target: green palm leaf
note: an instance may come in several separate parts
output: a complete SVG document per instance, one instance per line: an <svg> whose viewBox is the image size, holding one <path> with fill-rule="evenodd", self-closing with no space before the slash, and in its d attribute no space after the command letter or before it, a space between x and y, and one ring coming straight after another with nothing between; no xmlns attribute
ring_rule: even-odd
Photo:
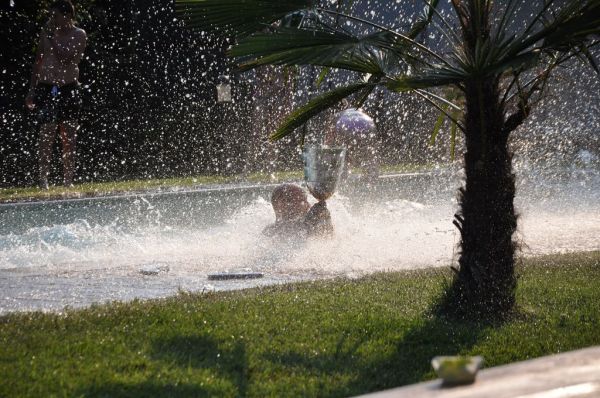
<svg viewBox="0 0 600 398"><path fill-rule="evenodd" d="M531 34L524 34L519 39L513 40L507 51L506 56L510 58L514 57L523 52L533 48L542 51L562 51L571 49L576 45L590 39L592 35L600 34L600 0L589 0L587 1L571 1L565 6L560 11L551 22L547 23L537 31ZM528 28L526 32L533 30Z"/></svg>
<svg viewBox="0 0 600 398"><path fill-rule="evenodd" d="M581 51L584 56L587 60L592 68L595 70L598 75L600 75L600 68L596 60L592 54L587 46L583 45L581 47Z"/></svg>
<svg viewBox="0 0 600 398"><path fill-rule="evenodd" d="M413 25L410 30L407 36L413 39L417 37L421 33L428 27L435 13L435 8L439 5L439 0L433 0L428 2L422 13L417 20Z"/></svg>
<svg viewBox="0 0 600 398"><path fill-rule="evenodd" d="M238 71L245 71L264 65L308 65L323 66L333 68L338 68L362 73L381 74L382 70L376 59L372 57L357 55L340 56L339 58L332 59L327 55L329 51L325 48L314 48L309 48L286 51L239 64Z"/></svg>
<svg viewBox="0 0 600 398"><path fill-rule="evenodd" d="M482 74L487 76L492 75L500 74L511 71L517 71L526 70L536 66L538 64L541 54L541 50L535 49L511 58L507 57L496 60L496 63L491 63L491 65L486 65Z"/></svg>
<svg viewBox="0 0 600 398"><path fill-rule="evenodd" d="M446 118L445 112L441 112L437 119L431 134L429 143L431 146L435 145L436 139L442 126L444 121ZM450 107L446 104L444 104L440 106L442 107L444 111L447 111L448 107Z"/></svg>
<svg viewBox="0 0 600 398"><path fill-rule="evenodd" d="M543 40L542 49L547 49L562 50L566 47L572 47L590 38L591 35L600 34L600 0L590 0L586 2L582 1L573 2L572 7L568 7L563 10L547 28L542 31L543 35Z"/></svg>
<svg viewBox="0 0 600 398"><path fill-rule="evenodd" d="M297 10L305 9L311 6L312 1L308 0L176 0L176 9L178 14L190 28L197 28L209 31L216 30L226 34L232 34L236 36L244 36L260 30L276 21L280 20L286 15Z"/></svg>
<svg viewBox="0 0 600 398"><path fill-rule="evenodd" d="M359 102L363 102L375 86L381 85L394 92L404 92L440 86L454 86L464 90L465 84L474 80L493 78L521 73L543 63L545 59L563 59L575 53L585 57L597 71L598 66L588 49L591 39L600 33L600 0L547 0L521 34L509 33L509 22L522 0L509 0L493 34L486 31L487 22L493 18L492 0L453 0L452 5L463 31L472 32L470 39L465 39L464 45L453 48L449 54L438 54L415 40L430 24L436 15L442 19L448 29L452 28L436 9L440 0L424 0L426 8L404 34L365 19L337 12L349 2L336 4L337 10L317 7L317 2L309 0L176 0L178 11L190 26L215 29L235 34L240 41L229 52L230 56L237 57L242 71L265 65L313 65L325 68L318 79L319 84L330 69L343 69L371 75L371 81L340 88L316 98L290 116L272 138L277 139L287 134L326 107L354 93L359 93ZM298 10L310 10L318 26L310 26L303 29L277 26L273 23ZM374 33L359 37L343 29L339 23L340 19L367 26ZM439 109L439 103L430 98L430 102Z"/></svg>
<svg viewBox="0 0 600 398"><path fill-rule="evenodd" d="M240 70L244 71L264 64L293 65L301 65L306 64L351 70L363 73L380 74L391 72L391 67L396 68L405 63L402 58L411 58L406 43L399 40L388 32L380 32L360 38L351 35L344 32L309 31L304 29L290 28L281 28L269 33L259 33L240 40L239 44L230 50L229 55L234 57L249 58L249 60L241 63Z"/></svg>
<svg viewBox="0 0 600 398"><path fill-rule="evenodd" d="M322 69L318 76L316 82L315 80L315 85L317 89L320 88L320 87L322 83L325 79L328 74L330 73L331 69L332 68L326 67Z"/></svg>
<svg viewBox="0 0 600 398"><path fill-rule="evenodd" d="M441 86L446 86L462 82L465 78L461 74L453 71L440 69L441 70L434 70L424 71L418 74L412 75L408 75L404 74L389 78L385 81L385 85L389 90L397 92L405 92L418 89L423 89Z"/></svg>
<svg viewBox="0 0 600 398"><path fill-rule="evenodd" d="M550 8L552 0L531 20L529 25L520 36L509 36L506 31L507 27L504 22L505 14L501 21L496 35L485 40L478 38L474 52L470 57L459 52L455 53L455 59L460 69L464 70L466 75L477 76L493 76L514 71L522 71L530 69L539 64L542 53L555 51L563 52L585 47L585 42L595 34L600 34L600 0L576 1L569 2L561 8L551 20L542 25L540 21L545 20L544 16ZM510 3L505 13L512 13Z"/></svg>
<svg viewBox="0 0 600 398"><path fill-rule="evenodd" d="M303 106L297 109L288 116L279 127L271 136L271 140L278 140L290 134L296 129L321 112L335 105L344 99L372 85L372 83L359 83L342 87L335 89L316 97Z"/></svg>

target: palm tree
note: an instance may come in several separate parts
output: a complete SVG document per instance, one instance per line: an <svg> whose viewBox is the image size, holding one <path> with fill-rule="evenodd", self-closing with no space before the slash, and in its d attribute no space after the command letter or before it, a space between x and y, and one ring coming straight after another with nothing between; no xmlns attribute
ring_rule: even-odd
<svg viewBox="0 0 600 398"><path fill-rule="evenodd" d="M515 182L508 142L510 135L528 116L532 108L543 95L553 73L573 57L584 59L600 74L591 51L599 43L600 23L600 0L540 0L534 5L525 0L450 0L443 5L437 0L423 0L423 11L413 23L405 27L385 26L368 17L352 15L360 2L301 0L177 0L179 13L191 27L211 28L237 39L229 54L239 60L238 69L244 71L263 65L311 65L354 72L357 81L322 94L290 114L271 137L275 140L289 134L315 115L349 97L360 105L377 86L393 92L408 92L421 97L445 114L464 135L466 146L464 156L465 184L459 191L459 210L453 222L461 234L459 266L447 297L451 307L464 314L502 315L512 310L515 303L515 258L516 244L512 237L518 224L514 208ZM459 90L465 99L460 113L453 112L458 106L440 95L443 86ZM428 44L431 32L443 38L445 44ZM403 9L400 1L401 8L388 10L397 21L402 19ZM522 19L523 9L528 7L530 17Z"/></svg>

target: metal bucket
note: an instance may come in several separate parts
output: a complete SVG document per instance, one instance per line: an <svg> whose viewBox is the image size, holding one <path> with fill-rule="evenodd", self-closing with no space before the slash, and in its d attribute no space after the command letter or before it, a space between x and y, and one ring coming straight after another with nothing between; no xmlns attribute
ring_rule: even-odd
<svg viewBox="0 0 600 398"><path fill-rule="evenodd" d="M319 201L323 201L332 196L335 191L338 182L341 176L345 162L346 148L316 145L306 147L303 152L304 168L304 174L308 189L313 196Z"/></svg>

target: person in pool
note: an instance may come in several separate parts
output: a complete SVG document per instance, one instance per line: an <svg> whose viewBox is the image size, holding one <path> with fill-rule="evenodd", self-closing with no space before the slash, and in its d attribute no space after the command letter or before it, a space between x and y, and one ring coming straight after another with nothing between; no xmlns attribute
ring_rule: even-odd
<svg viewBox="0 0 600 398"><path fill-rule="evenodd" d="M36 113L41 126L39 134L39 187L48 190L48 178L52 154L52 148L57 130L60 131L63 152L64 186L72 186L74 178L76 133L79 128L78 119L81 102L78 65L82 58L86 45L86 32L74 25L75 9L69 0L53 1L49 8L49 19L41 32L35 60L32 70L30 89L25 101L27 108Z"/></svg>
<svg viewBox="0 0 600 398"><path fill-rule="evenodd" d="M294 184L283 184L276 187L273 191L271 197L271 202L276 218L275 223L268 226L263 230L263 234L270 237L281 236L297 236L301 237L316 236L327 236L333 234L333 227L329 211L326 207L324 202L320 202L310 207L306 193L302 188Z"/></svg>

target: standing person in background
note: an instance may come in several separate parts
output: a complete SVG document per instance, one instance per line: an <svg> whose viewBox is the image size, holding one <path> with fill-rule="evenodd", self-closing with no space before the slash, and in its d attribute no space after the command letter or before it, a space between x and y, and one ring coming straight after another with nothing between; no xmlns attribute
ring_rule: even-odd
<svg viewBox="0 0 600 398"><path fill-rule="evenodd" d="M39 187L48 190L48 180L54 140L58 129L61 137L63 156L64 185L68 187L73 185L75 166L75 155L76 135L79 128L78 119L81 103L78 65L85 49L87 36L84 30L74 26L75 9L69 0L53 1L49 9L49 19L41 32L35 60L32 70L30 89L25 101L28 109L35 111L41 124L38 143L39 159Z"/></svg>

